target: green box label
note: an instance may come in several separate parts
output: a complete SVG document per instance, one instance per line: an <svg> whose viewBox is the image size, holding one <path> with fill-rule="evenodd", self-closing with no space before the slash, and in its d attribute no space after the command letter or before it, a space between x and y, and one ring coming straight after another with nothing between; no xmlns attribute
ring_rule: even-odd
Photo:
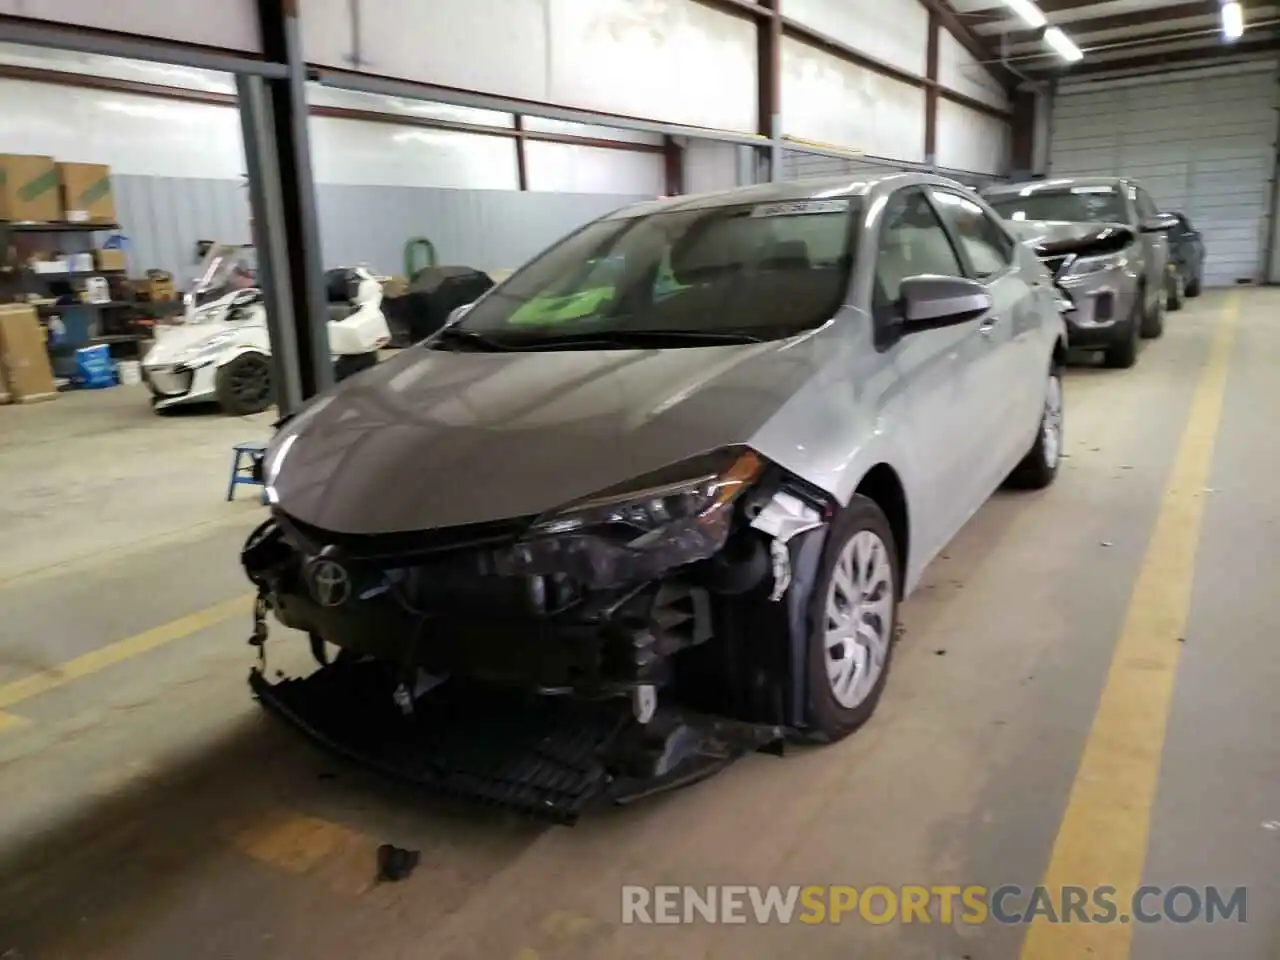
<svg viewBox="0 0 1280 960"><path fill-rule="evenodd" d="M51 189L56 189L58 181L57 169L49 171L21 186L18 191L18 198L24 202L30 202Z"/></svg>
<svg viewBox="0 0 1280 960"><path fill-rule="evenodd" d="M111 194L111 185L109 177L104 177L84 190L80 198L80 205L87 208Z"/></svg>

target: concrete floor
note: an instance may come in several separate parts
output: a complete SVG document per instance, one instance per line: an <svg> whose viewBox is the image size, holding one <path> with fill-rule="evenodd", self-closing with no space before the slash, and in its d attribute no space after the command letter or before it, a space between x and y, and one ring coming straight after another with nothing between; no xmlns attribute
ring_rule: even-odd
<svg viewBox="0 0 1280 960"><path fill-rule="evenodd" d="M246 692L248 603L234 557L260 507L220 500L229 442L261 436L267 426L205 415L158 419L126 388L0 414L0 799L0 958L36 958L507 958L774 957L999 960L1003 958L1280 958L1276 908L1280 858L1279 659L1273 649L1280 613L1271 578L1280 567L1280 449L1273 441L1280 402L1280 292L1208 293L1176 315L1131 372L1073 367L1067 381L1068 456L1056 486L1040 494L999 494L965 529L902 612L907 629L880 712L858 736L832 747L750 758L700 786L560 829L419 797L324 757L260 713ZM962 923L622 926L622 884L1035 885L1045 878L1096 882L1247 886L1247 923L1051 928ZM385 841L422 850L421 866L402 884L374 885L374 848ZM276 643L275 665L305 667L303 645Z"/></svg>

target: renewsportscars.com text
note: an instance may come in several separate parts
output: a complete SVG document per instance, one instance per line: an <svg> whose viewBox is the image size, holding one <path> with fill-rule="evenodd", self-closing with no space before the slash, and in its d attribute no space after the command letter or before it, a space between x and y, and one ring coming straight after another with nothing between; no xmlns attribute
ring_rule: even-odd
<svg viewBox="0 0 1280 960"><path fill-rule="evenodd" d="M627 924L829 924L852 922L875 924L905 923L1026 924L1037 921L1057 924L1178 923L1246 922L1246 888L1142 886L1129 895L1121 895L1114 886L1048 888L1044 887L915 885L854 887L841 885L769 887L738 885L702 886L623 886L622 891L622 923Z"/></svg>

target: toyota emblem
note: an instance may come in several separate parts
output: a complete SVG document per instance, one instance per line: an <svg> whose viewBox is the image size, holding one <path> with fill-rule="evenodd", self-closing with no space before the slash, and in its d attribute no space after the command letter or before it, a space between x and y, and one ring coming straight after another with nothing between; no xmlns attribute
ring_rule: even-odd
<svg viewBox="0 0 1280 960"><path fill-rule="evenodd" d="M312 564L310 570L310 579L313 596L320 605L326 607L336 607L346 602L351 593L351 584L350 577L346 569L338 563L329 559L319 559Z"/></svg>

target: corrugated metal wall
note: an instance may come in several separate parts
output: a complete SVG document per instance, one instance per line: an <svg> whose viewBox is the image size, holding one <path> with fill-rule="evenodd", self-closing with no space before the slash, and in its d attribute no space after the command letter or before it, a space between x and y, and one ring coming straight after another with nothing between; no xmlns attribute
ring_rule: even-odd
<svg viewBox="0 0 1280 960"><path fill-rule="evenodd" d="M470 265L487 271L513 269L575 227L621 206L652 197L328 184L319 184L317 194L323 259L326 266L366 263L377 270L393 274L402 271L404 242L413 237L426 236L434 243L441 263ZM152 267L167 270L184 282L194 272L196 241L251 242L246 191L237 181L118 175L113 177L118 219L129 242L129 269L135 276Z"/></svg>
<svg viewBox="0 0 1280 960"><path fill-rule="evenodd" d="M1183 212L1204 236L1206 252L1204 283L1211 286L1263 280L1268 272L1265 253L1270 230L1271 180L1276 158L1276 64L1263 64L1194 77L1166 76L1058 92L1053 107L1049 174L1055 177L1091 175L1129 176L1142 182L1162 209Z"/></svg>

